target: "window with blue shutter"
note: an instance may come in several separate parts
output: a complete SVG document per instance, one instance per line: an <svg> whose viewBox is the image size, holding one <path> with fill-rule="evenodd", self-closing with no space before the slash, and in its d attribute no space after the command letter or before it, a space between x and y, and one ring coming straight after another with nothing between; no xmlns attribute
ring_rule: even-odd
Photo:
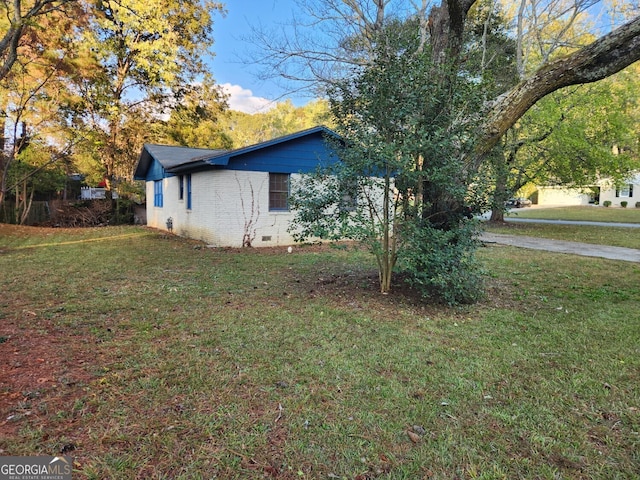
<svg viewBox="0 0 640 480"><path fill-rule="evenodd" d="M192 181L191 174L187 174L186 177L186 189L187 199L187 203L186 207L188 211L192 209Z"/></svg>
<svg viewBox="0 0 640 480"><path fill-rule="evenodd" d="M163 206L163 187L162 180L156 180L158 181L154 181L154 207L157 207L162 208Z"/></svg>

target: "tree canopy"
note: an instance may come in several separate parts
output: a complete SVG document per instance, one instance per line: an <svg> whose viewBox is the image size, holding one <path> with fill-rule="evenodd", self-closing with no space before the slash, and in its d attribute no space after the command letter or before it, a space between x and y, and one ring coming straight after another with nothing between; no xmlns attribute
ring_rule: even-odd
<svg viewBox="0 0 640 480"><path fill-rule="evenodd" d="M452 0L433 5L426 1L411 2L412 8L402 10L399 3L388 0L321 1L299 0L301 17L292 21L290 28L279 35L273 30L255 30L253 42L260 45L252 61L265 66L264 74L298 80L314 86L329 84L368 62L366 51L372 49L373 34L398 18L413 19L415 34L425 48L429 48L431 61L446 68L438 69L438 76L456 74L470 51L465 36L474 26L472 7L482 11L481 2L474 0ZM619 71L640 59L640 17L625 18L626 22L599 38L589 35L577 35L574 26L597 1L579 0L572 2L560 0L531 4L523 0L514 16L513 34L516 39L516 64L521 80L502 92L494 91L485 104L482 126L472 162L476 167L506 132L529 108L546 95L568 86L598 81ZM481 42L471 50L487 52L487 44ZM494 8L484 9L492 13Z"/></svg>
<svg viewBox="0 0 640 480"><path fill-rule="evenodd" d="M491 189L486 175L492 162L503 175L511 167L497 150L508 147L499 143L510 129L528 121L531 137L538 137L536 147L545 147L546 160L565 156L568 143L561 140L573 133L556 127L554 136L543 123L556 123L568 117L568 113L554 114L553 100L569 104L559 91L568 87L596 82L616 73L640 59L640 18L634 18L600 38L581 34L577 25L593 2L577 1L572 4L559 0L537 5L522 2L515 18L516 35L508 34L510 24L496 3L471 0L452 0L431 6L424 0L412 13L401 18L389 14L392 1L321 2L333 15L319 9L318 3L302 2L311 11L315 7L316 20L334 26L327 29L334 37L322 33L313 38L302 35L302 22L279 44L269 39L270 54L261 57L273 70L291 78L293 71L323 84L332 101L340 132L346 140L341 152L348 169L358 164L355 175L364 185L372 175L381 179L377 187L384 200L381 207L373 209L371 200L362 202L369 215L342 214L339 203L341 195L328 196L309 185L299 194L303 232L332 236L332 227L353 232L354 222L359 223L363 239L368 242L380 265L382 291L388 289L388 276L397 264L424 292L436 287L455 302L469 292L473 244L464 242L474 237L466 218L482 206ZM594 173L594 151L591 156L576 154L553 167L551 175L569 181L568 172ZM571 145L574 153L597 137L605 144L616 135L604 135L595 123L588 127L583 121L584 134ZM340 39L318 55L318 42ZM525 114L549 95L556 94L525 118ZM615 123L614 112L609 112L607 119ZM326 214L338 216L330 223ZM344 181L332 186L339 189ZM534 113L545 112L536 119Z"/></svg>
<svg viewBox="0 0 640 480"><path fill-rule="evenodd" d="M2 180L0 204L7 190L7 175L19 147L17 131L25 128L30 139L38 138L58 151L51 159L71 156L86 175L94 180L105 179L110 188L112 181L130 181L133 167L143 141L169 139L176 142L193 142L193 136L186 133L192 127L210 133L217 118L227 107L224 98L208 73L207 60L212 56L214 15L224 13L223 4L208 0L193 2L143 2L136 0L63 1L45 0L17 1L0 3L0 24L7 30L0 44L0 89L4 131L14 129L0 161ZM218 129L217 134L210 136L209 143L229 146L229 139Z"/></svg>

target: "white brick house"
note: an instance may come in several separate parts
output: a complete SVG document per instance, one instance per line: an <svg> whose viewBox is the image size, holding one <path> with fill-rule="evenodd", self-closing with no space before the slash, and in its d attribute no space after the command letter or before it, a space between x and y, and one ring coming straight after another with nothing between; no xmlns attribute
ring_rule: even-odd
<svg viewBox="0 0 640 480"><path fill-rule="evenodd" d="M555 206L588 205L597 200L598 204L602 206L605 201L611 202L611 206L620 207L622 202L627 202L627 208L635 208L636 203L640 202L640 172L629 178L627 181L619 185L615 185L611 180L607 179L600 180L589 189L568 188L561 186L537 186L536 204L544 206Z"/></svg>
<svg viewBox="0 0 640 480"><path fill-rule="evenodd" d="M627 206L631 208L635 208L637 202L640 202L640 172L623 184L616 186L609 183L605 184L601 187L600 198L600 205L605 201L610 201L612 206L621 206L621 202L627 202Z"/></svg>
<svg viewBox="0 0 640 480"><path fill-rule="evenodd" d="M134 179L146 181L147 226L172 231L178 235L203 241L214 246L227 247L289 245L295 242L287 230L293 217L288 205L289 188L295 176L315 171L318 167L335 162L336 158L326 140L326 136L337 136L325 127L317 127L248 147L227 151L156 145L144 145L135 170Z"/></svg>

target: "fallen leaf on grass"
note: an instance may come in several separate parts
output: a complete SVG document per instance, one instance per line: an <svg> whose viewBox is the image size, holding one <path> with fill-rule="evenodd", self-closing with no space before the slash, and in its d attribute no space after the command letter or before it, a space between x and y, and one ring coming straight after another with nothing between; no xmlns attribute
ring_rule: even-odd
<svg viewBox="0 0 640 480"><path fill-rule="evenodd" d="M266 474L267 474L274 478L278 476L280 474L279 473L278 469L272 466L267 466L263 469L265 473Z"/></svg>
<svg viewBox="0 0 640 480"><path fill-rule="evenodd" d="M416 444L420 442L421 440L421 436L411 431L407 431L407 434L412 442Z"/></svg>

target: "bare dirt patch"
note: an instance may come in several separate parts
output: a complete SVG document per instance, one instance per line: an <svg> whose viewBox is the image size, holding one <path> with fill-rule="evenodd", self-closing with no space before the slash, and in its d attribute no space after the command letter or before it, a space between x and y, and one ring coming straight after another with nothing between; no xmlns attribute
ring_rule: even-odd
<svg viewBox="0 0 640 480"><path fill-rule="evenodd" d="M90 347L91 343L89 338L75 334L56 326L49 320L38 318L37 313L22 309L15 319L4 318L0 327L0 402L0 438L16 435L24 424L23 420L29 419L30 425L46 424L51 420L46 417L58 413L64 416L72 411L75 400L84 394L84 388L93 377L91 371L99 359ZM70 422L64 422L58 427L64 430L71 427ZM60 432L47 431L47 435L61 437ZM61 445L60 450L64 449L66 445ZM7 455L12 452L0 452Z"/></svg>

